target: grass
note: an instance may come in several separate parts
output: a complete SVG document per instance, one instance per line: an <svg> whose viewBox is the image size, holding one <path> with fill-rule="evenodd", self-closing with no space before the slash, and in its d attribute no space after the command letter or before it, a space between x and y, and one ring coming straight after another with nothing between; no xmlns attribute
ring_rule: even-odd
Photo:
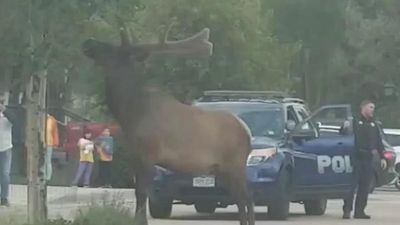
<svg viewBox="0 0 400 225"><path fill-rule="evenodd" d="M106 203L106 201L100 204L96 204L92 203L90 206L83 208L79 210L77 215L73 221L66 220L62 218L51 220L38 224L33 225L134 225L134 219L131 208L127 208L122 201L113 200L112 202ZM11 217L8 219L1 218L0 223L2 225L29 225L18 222L16 219L11 219Z"/></svg>
<svg viewBox="0 0 400 225"><path fill-rule="evenodd" d="M80 212L79 214L71 224L72 225L128 225L133 224L134 219L130 209L127 209L126 207L115 205L107 205L105 206L94 206L90 208L84 212ZM67 224L52 223L50 224L44 224L47 225L65 225Z"/></svg>
<svg viewBox="0 0 400 225"><path fill-rule="evenodd" d="M38 224L34 225L134 225L134 220L132 214L128 210L124 208L117 208L113 206L107 206L97 207L93 206L83 212L83 211L79 212L78 216L72 221L66 220L61 218L53 220L49 220L45 222ZM11 219L6 225L22 225L21 223L17 223Z"/></svg>

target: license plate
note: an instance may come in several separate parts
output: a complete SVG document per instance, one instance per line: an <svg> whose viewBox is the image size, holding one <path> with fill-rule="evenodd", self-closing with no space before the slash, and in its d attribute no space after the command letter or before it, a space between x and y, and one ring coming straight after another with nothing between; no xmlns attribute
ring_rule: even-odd
<svg viewBox="0 0 400 225"><path fill-rule="evenodd" d="M194 177L193 180L193 187L215 187L215 177L211 176L204 176L202 177Z"/></svg>

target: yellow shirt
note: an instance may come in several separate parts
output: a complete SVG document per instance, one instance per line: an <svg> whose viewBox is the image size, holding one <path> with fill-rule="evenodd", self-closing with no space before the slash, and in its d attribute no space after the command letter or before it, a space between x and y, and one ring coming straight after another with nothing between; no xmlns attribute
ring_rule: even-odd
<svg viewBox="0 0 400 225"><path fill-rule="evenodd" d="M78 143L78 145L80 152L80 161L83 162L89 162L93 163L94 162L93 153L94 147L94 143L90 140L86 140L88 139L81 138Z"/></svg>
<svg viewBox="0 0 400 225"><path fill-rule="evenodd" d="M113 160L113 156L106 153L103 148L99 146L97 149L97 151L100 157L100 160L103 161L109 162Z"/></svg>

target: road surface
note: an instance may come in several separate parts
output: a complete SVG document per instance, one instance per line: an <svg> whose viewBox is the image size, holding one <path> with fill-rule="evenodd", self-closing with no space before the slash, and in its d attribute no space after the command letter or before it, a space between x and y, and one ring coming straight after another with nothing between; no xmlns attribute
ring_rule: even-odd
<svg viewBox="0 0 400 225"><path fill-rule="evenodd" d="M372 216L372 220L367 221L363 220L357 220L353 219L349 220L342 220L342 201L336 200L328 201L327 213L323 216L306 216L302 205L298 204L291 204L291 215L287 221L269 221L266 215L267 209L264 207L256 207L256 224L262 225L263 224L281 225L288 224L305 225L314 224L323 225L360 224L364 225L368 224L379 225L394 225L400 223L400 192L391 188L383 188L372 195L366 212ZM197 224L218 225L231 224L235 225L239 223L235 219L237 218L236 207L230 207L226 209L218 209L215 214L209 215L200 215L195 212L193 206L174 206L172 218L168 220L157 220L151 219L150 224L153 225L164 225Z"/></svg>
<svg viewBox="0 0 400 225"><path fill-rule="evenodd" d="M400 220L400 192L390 187L381 188L370 196L369 204L366 212L372 216L372 220L342 220L342 201L336 200L329 200L326 214L322 216L306 216L302 205L298 204L291 204L291 210L290 218L286 221L269 221L266 215L267 210L266 207L256 207L256 225L268 224L279 225L287 224L306 225L313 224L324 225L359 224L365 225L369 224L380 225L392 225L399 224ZM84 208L92 204L120 200L124 202L127 207L134 209L134 194L133 190L114 189L82 189L49 187L48 191L49 215L52 218L62 217L68 219L72 219L76 213L78 208ZM194 225L198 224L217 225L231 224L234 225L239 224L237 220L237 210L235 206L229 207L225 209L217 209L216 214L206 215L196 214L193 206L175 205L170 219L160 220L149 218L149 225L174 225L189 224ZM11 216L21 215L26 213L26 187L22 186L13 186L11 191L13 199L11 201L14 205L10 208L0 208L0 217Z"/></svg>

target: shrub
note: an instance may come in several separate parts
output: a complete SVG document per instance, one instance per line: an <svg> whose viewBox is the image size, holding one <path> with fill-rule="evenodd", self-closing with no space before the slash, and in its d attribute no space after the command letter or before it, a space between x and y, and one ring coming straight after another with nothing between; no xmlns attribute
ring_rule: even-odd
<svg viewBox="0 0 400 225"><path fill-rule="evenodd" d="M53 220L49 220L40 224L34 224L37 225L134 225L134 218L132 214L130 209L126 207L121 204L111 204L109 205L94 205L86 209L81 209L79 212L77 217L72 221L66 220L61 218ZM3 225L18 225L22 223L15 222L18 220L9 220ZM27 223L23 225L28 225Z"/></svg>

